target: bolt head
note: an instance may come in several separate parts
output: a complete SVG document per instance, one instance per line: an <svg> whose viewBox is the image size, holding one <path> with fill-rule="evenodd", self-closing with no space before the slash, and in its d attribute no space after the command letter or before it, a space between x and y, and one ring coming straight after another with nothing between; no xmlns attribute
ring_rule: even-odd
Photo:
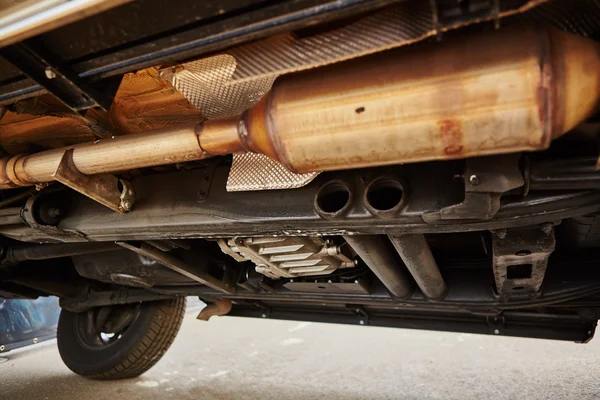
<svg viewBox="0 0 600 400"><path fill-rule="evenodd" d="M364 320L360 320L359 323L360 325L364 325L365 323L365 321Z"/></svg>
<svg viewBox="0 0 600 400"><path fill-rule="evenodd" d="M262 318L266 318L266 314L262 314L261 316Z"/></svg>
<svg viewBox="0 0 600 400"><path fill-rule="evenodd" d="M494 332L494 334L498 335L500 332L498 329L495 329Z"/></svg>
<svg viewBox="0 0 600 400"><path fill-rule="evenodd" d="M474 186L476 186L480 184L480 179L476 174L475 176L474 174L469 177L469 183Z"/></svg>

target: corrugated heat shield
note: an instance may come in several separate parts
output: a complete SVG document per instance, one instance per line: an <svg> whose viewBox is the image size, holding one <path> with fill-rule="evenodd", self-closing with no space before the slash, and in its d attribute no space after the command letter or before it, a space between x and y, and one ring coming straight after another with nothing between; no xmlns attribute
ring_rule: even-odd
<svg viewBox="0 0 600 400"><path fill-rule="evenodd" d="M252 106L269 91L276 78L281 75L314 68L414 43L433 37L441 37L445 32L476 23L491 22L497 27L522 21L545 21L566 30L586 36L591 35L600 24L600 5L595 1L573 3L568 0L483 0L470 2L473 10L460 9L468 2L458 2L448 9L447 2L416 0L402 2L332 29L308 35L293 33L286 33L231 49L225 53L186 63L179 67L161 71L161 77L168 80L199 110L205 119L223 118L241 114ZM240 191L296 188L303 186L313 180L317 173L300 175L294 174L272 160L262 155L234 155L232 168L227 186L227 191Z"/></svg>

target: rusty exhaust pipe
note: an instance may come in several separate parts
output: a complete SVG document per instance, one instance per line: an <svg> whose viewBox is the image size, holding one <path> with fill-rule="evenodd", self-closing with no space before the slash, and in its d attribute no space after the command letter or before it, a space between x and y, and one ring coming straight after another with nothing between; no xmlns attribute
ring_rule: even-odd
<svg viewBox="0 0 600 400"><path fill-rule="evenodd" d="M262 153L280 162L294 172L334 170L518 152L543 150L556 138L586 119L597 109L600 90L600 46L595 42L557 30L526 27L498 31L483 35L406 49L400 49L279 78L270 92L255 106L241 117L209 121L195 127L177 127L159 131L125 136L90 144L72 146L74 165L85 175L167 164L244 151ZM53 175L66 148L0 160L0 188L29 185L53 180Z"/></svg>

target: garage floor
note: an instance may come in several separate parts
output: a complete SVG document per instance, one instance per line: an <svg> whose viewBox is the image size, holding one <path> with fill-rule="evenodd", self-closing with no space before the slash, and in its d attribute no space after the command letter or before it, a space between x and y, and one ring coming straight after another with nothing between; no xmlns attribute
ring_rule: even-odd
<svg viewBox="0 0 600 400"><path fill-rule="evenodd" d="M170 351L153 369L138 379L115 382L93 382L74 375L61 363L54 341L37 348L4 355L0 360L0 398L13 400L58 399L64 400L179 399L436 399L600 399L600 339L587 345L548 341L420 331L220 317L207 323L194 320L195 314L190 313L186 317L181 331Z"/></svg>

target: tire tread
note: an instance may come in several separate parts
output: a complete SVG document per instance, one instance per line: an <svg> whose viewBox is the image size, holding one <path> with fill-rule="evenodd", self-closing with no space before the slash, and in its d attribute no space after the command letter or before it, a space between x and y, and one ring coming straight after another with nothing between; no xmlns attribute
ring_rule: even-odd
<svg viewBox="0 0 600 400"><path fill-rule="evenodd" d="M109 370L97 373L82 373L77 371L73 371L88 378L100 380L109 380L126 379L136 377L147 371L159 361L169 348L173 342L180 328L186 309L186 300L184 296L172 299L158 302L154 311L150 325L141 338L120 363Z"/></svg>

